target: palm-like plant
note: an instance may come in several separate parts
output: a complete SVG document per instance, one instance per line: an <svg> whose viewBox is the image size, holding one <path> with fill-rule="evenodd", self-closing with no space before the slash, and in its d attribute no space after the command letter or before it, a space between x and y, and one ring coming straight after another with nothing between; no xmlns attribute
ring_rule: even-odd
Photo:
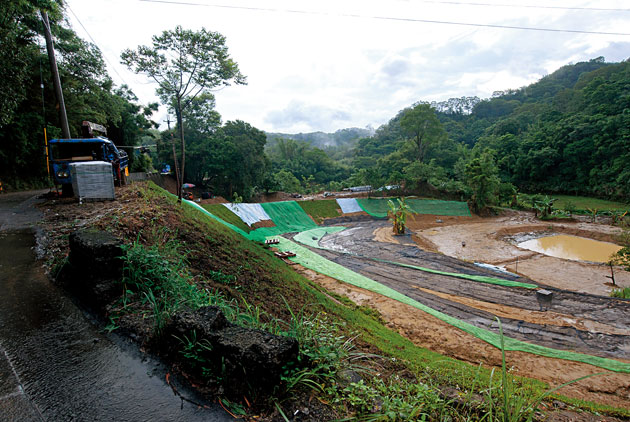
<svg viewBox="0 0 630 422"><path fill-rule="evenodd" d="M401 235L405 233L405 226L407 217L411 212L409 206L405 202L405 198L398 198L397 200L398 204L396 204L391 200L388 201L389 210L387 214L388 214L389 219L393 224L393 233L396 235Z"/></svg>

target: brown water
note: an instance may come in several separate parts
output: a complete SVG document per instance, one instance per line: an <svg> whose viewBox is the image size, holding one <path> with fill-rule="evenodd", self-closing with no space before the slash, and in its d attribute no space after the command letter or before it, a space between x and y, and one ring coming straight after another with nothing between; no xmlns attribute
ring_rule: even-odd
<svg viewBox="0 0 630 422"><path fill-rule="evenodd" d="M611 243L598 241L581 237L566 235L553 235L530 240L518 244L518 247L541 253L547 255L565 259L595 262L608 262L611 255L621 249L621 246Z"/></svg>

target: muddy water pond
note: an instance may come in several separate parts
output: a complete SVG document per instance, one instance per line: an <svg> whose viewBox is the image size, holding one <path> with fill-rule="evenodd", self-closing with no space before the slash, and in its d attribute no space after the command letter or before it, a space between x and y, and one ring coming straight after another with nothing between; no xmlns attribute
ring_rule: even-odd
<svg viewBox="0 0 630 422"><path fill-rule="evenodd" d="M547 255L559 258L574 260L594 262L608 262L611 255L621 249L621 246L611 243L580 237L568 235L553 235L527 240L516 245L521 248L530 250Z"/></svg>

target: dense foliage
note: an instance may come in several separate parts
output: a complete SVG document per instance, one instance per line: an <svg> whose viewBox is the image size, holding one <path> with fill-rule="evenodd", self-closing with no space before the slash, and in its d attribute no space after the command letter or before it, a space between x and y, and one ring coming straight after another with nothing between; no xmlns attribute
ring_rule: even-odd
<svg viewBox="0 0 630 422"><path fill-rule="evenodd" d="M515 187L523 191L558 193L616 198L628 201L630 196L630 62L606 63L602 57L589 61L565 66L535 83L519 89L495 93L491 99L483 100L473 97L456 98L440 103L419 103L398 113L390 122L379 128L374 136L360 139L354 150L353 167L358 180L368 184L404 183L407 188L426 194L446 194L479 199L483 197L499 199L499 193L509 197ZM490 186L481 186L482 190L494 190L493 196L479 191L478 180L490 181ZM424 128L430 138L420 140L419 128ZM472 164L479 170L487 169L484 175L469 170ZM483 151L491 151L484 159L480 161Z"/></svg>
<svg viewBox="0 0 630 422"><path fill-rule="evenodd" d="M410 193L467 200L477 209L516 197L516 191L593 196L629 201L630 193L630 61L607 63L601 58L566 66L526 87L495 93L492 98L462 97L436 103L419 102L402 110L379 129L343 129L334 133L284 134L263 132L240 120L222 124L212 94L207 92L187 98L176 126L159 134L150 118L157 104L143 106L126 86L116 88L107 74L99 48L78 38L64 19L62 1L9 0L0 6L0 56L3 60L0 107L0 160L11 165L0 167L0 179L7 185L45 181L44 126L50 138L60 135L55 96L41 34L40 8L49 12L71 129L76 136L82 119L105 125L113 141L119 145L158 144L151 156L133 154L132 171L168 164L174 169L173 148L179 157L183 151L181 139L185 138L188 158L183 179L215 194L248 200L257 193L279 190L304 193L366 184L377 188L390 185ZM243 80L232 61L237 77L236 84Z"/></svg>
<svg viewBox="0 0 630 422"><path fill-rule="evenodd" d="M0 160L3 164L0 168L0 178L6 185L16 187L31 184L42 184L46 177L44 129L46 127L49 139L61 135L57 107L47 54L43 42L40 9L49 13L64 97L72 136L79 135L81 121L86 120L105 125L112 140L119 145L135 145L152 140L151 127L155 126L149 119L156 105L141 106L131 91L125 86L115 89L107 73L102 56L97 47L79 38L64 19L61 1L7 0L0 5L0 56L2 63L0 82L3 93L0 100Z"/></svg>

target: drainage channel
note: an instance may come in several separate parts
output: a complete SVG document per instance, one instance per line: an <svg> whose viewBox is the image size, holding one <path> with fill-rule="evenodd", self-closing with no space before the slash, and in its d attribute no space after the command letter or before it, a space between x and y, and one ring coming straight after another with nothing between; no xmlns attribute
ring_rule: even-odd
<svg viewBox="0 0 630 422"><path fill-rule="evenodd" d="M51 284L36 261L33 251L34 237L29 231L0 232L0 421L226 421L232 419L217 405L199 406L181 400L165 382L165 368L155 360L144 358L132 347L122 347L100 332L72 302L55 286Z"/></svg>

